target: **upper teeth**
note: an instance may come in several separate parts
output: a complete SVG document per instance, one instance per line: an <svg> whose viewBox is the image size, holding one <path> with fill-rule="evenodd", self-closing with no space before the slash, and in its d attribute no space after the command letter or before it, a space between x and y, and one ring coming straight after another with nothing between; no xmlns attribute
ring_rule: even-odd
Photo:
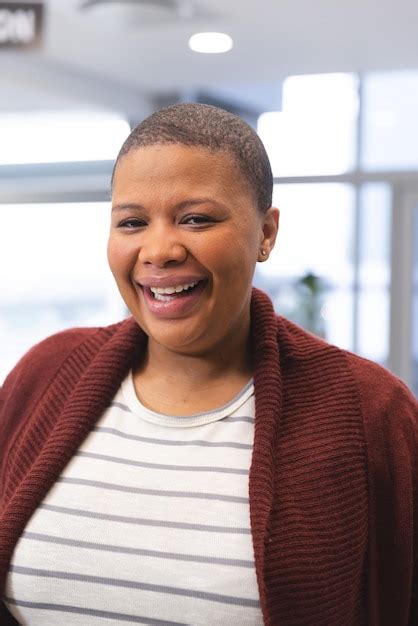
<svg viewBox="0 0 418 626"><path fill-rule="evenodd" d="M184 290L186 290L196 285L198 281L191 283L182 285L167 287L160 288L156 287L150 287L150 290L155 294L169 294L178 293Z"/></svg>

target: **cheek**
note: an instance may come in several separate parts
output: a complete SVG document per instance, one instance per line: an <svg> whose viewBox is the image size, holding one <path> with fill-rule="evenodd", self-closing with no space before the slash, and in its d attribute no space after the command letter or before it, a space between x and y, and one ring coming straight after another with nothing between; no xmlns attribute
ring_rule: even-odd
<svg viewBox="0 0 418 626"><path fill-rule="evenodd" d="M246 282L253 273L258 257L258 246L252 234L241 234L241 236L231 236L220 242L216 242L210 249L211 265L215 274L219 279L230 277L239 282Z"/></svg>
<svg viewBox="0 0 418 626"><path fill-rule="evenodd" d="M108 242L107 253L108 262L111 270L114 274L119 274L123 272L130 271L130 268L134 265L136 258L135 250L133 250L131 246L126 245L126 242L118 242L116 239L110 238Z"/></svg>

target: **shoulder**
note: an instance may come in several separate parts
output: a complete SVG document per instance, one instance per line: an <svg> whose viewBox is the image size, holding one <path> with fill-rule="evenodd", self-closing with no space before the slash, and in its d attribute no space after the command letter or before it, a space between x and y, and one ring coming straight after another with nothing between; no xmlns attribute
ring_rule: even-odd
<svg viewBox="0 0 418 626"><path fill-rule="evenodd" d="M283 360L293 365L294 369L307 366L307 370L314 370L318 368L324 368L323 374L329 376L329 382L337 384L341 382L350 380L353 387L353 391L359 401L364 420L370 420L375 416L380 419L405 410L418 422L418 403L413 394L402 380L379 364L328 343L320 338L313 335L292 322L278 316L278 339Z"/></svg>
<svg viewBox="0 0 418 626"><path fill-rule="evenodd" d="M48 357L64 357L85 339L91 336L99 330L100 328L86 327L84 328L71 328L54 334L47 337L40 341L29 349L18 362L15 367L21 368Z"/></svg>
<svg viewBox="0 0 418 626"><path fill-rule="evenodd" d="M24 381L26 386L32 383L42 387L43 380L48 383L66 360L76 353L78 358L82 358L84 344L87 348L90 354L101 348L117 331L123 325L127 324L130 320L125 320L108 326L98 327L83 327L71 328L54 334L42 340L27 351L18 362L6 378L0 390L0 409L6 395L18 381L20 385Z"/></svg>
<svg viewBox="0 0 418 626"><path fill-rule="evenodd" d="M18 426L24 417L30 414L32 410L69 359L73 359L75 368L85 360L100 349L115 332L123 322L106 327L74 328L54 334L41 341L26 352L7 376L0 390L0 454L5 441Z"/></svg>
<svg viewBox="0 0 418 626"><path fill-rule="evenodd" d="M280 350L285 358L300 360L310 359L313 355L322 356L331 356L329 355L341 356L345 351L339 348L299 326L299 325L277 314L277 337Z"/></svg>
<svg viewBox="0 0 418 626"><path fill-rule="evenodd" d="M44 377L47 378L72 354L74 350L86 340L102 333L106 328L92 327L90 328L74 328L59 332L44 339L29 349L21 358L6 378L1 389L2 395L6 393L16 380L23 377L27 380L35 371L38 381Z"/></svg>
<svg viewBox="0 0 418 626"><path fill-rule="evenodd" d="M353 375L358 392L367 438L372 442L392 440L396 444L396 439L406 437L408 445L415 451L418 444L418 401L412 392L401 379L380 365L354 354L347 352L345 354L348 365Z"/></svg>
<svg viewBox="0 0 418 626"><path fill-rule="evenodd" d="M404 382L398 377L382 366L374 362L360 356L347 351L343 351L347 360L347 362L358 384L360 393L365 398L379 400L389 402L395 397L405 397L412 400L416 404L418 404L412 393Z"/></svg>

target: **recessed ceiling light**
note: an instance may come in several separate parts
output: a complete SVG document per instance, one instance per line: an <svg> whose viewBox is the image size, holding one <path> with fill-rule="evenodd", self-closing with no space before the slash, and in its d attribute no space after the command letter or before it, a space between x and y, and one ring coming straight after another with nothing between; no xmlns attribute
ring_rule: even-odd
<svg viewBox="0 0 418 626"><path fill-rule="evenodd" d="M223 53L229 51L233 45L233 41L231 37L225 33L213 32L203 32L194 34L189 40L189 46L192 51L203 53Z"/></svg>

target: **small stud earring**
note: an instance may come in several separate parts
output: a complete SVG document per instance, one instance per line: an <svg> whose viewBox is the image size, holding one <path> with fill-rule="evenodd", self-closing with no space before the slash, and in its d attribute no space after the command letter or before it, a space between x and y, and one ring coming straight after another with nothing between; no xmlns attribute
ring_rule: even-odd
<svg viewBox="0 0 418 626"><path fill-rule="evenodd" d="M263 249L261 249L261 252L262 256L266 256L267 255L267 251Z"/></svg>

